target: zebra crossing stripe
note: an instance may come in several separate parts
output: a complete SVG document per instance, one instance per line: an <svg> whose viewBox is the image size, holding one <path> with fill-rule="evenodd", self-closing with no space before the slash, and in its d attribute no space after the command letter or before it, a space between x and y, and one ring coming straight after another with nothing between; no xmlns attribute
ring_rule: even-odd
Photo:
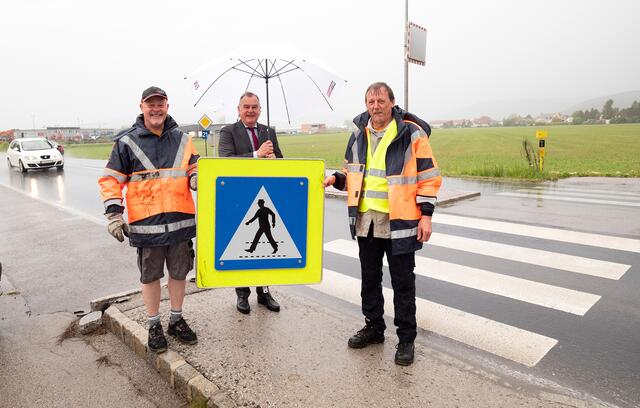
<svg viewBox="0 0 640 408"><path fill-rule="evenodd" d="M498 221L447 214L440 212L433 215L433 222L437 223L510 234L577 244L640 253L640 240L612 236L581 232L545 227L541 227L523 224L502 221Z"/></svg>
<svg viewBox="0 0 640 408"><path fill-rule="evenodd" d="M553 309L577 315L584 316L591 307L600 300L601 296L537 282L447 262L416 256L415 261L416 265L415 273L419 275L466 287ZM356 242L344 240L336 240L325 244L324 250L349 257L358 258L358 247ZM384 264L388 265L385 257Z"/></svg>
<svg viewBox="0 0 640 408"><path fill-rule="evenodd" d="M511 360L529 367L533 367L557 344L558 340L532 332L439 304L420 298L416 298L416 313L417 325L422 328L490 353ZM360 281L350 277L328 269L323 269L323 282L309 287L314 289L357 305L361 305L360 292ZM391 289L383 288L383 293L386 299L385 306L385 314L393 317L393 293Z"/></svg>
<svg viewBox="0 0 640 408"><path fill-rule="evenodd" d="M543 190L546 192L552 191L559 192L564 192L587 193L592 195L595 194L600 194L620 196L640 197L640 193L629 192L608 190L598 189L585 189L567 188L563 187L559 188L552 188L541 186L535 186L530 189L537 190Z"/></svg>
<svg viewBox="0 0 640 408"><path fill-rule="evenodd" d="M546 195L554 195L574 197L581 197L594 198L594 196L603 197L611 199L612 198L616 200L623 200L620 202L632 202L640 200L640 196L636 196L622 195L618 193L611 194L599 194L579 192L574 192L562 190L547 190L535 189L532 188L528 189L519 189L515 192L524 193L539 195L541 194Z"/></svg>
<svg viewBox="0 0 640 408"><path fill-rule="evenodd" d="M480 240L445 234L433 233L428 243L429 246L437 246L520 262L603 278L617 280L623 276L630 267L630 265L623 264L541 250Z"/></svg>
<svg viewBox="0 0 640 408"><path fill-rule="evenodd" d="M517 193L504 192L496 194L502 196L516 197L529 198L539 198L549 200L565 201L599 204L622 206L640 207L640 203L636 202L626 202L610 200L590 199L586 198L570 197L547 195L536 192L528 193Z"/></svg>

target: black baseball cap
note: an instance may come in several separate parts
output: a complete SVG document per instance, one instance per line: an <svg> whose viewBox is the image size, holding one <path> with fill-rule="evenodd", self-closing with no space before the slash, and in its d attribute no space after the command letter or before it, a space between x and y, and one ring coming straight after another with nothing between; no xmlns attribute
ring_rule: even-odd
<svg viewBox="0 0 640 408"><path fill-rule="evenodd" d="M154 96L159 96L165 99L168 99L167 95L165 91L158 87L153 86L148 88L143 91L141 100L143 102L150 98Z"/></svg>

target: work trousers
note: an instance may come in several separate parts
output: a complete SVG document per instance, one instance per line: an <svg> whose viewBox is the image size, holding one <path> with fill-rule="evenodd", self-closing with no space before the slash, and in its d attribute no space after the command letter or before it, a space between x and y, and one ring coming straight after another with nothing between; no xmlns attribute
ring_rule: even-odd
<svg viewBox="0 0 640 408"><path fill-rule="evenodd" d="M243 298L248 298L252 290L248 287L240 287L235 289L236 291L237 296ZM260 297L269 292L269 288L270 287L267 286L263 287L256 287L256 291L259 298Z"/></svg>
<svg viewBox="0 0 640 408"><path fill-rule="evenodd" d="M415 252L398 255L391 255L391 239L373 238L373 229L370 229L367 237L358 237L359 255L361 266L362 281L361 288L362 311L368 324L382 331L386 329L384 318L384 300L382 287L383 257L386 253L394 296L394 323L397 328L396 332L400 342L414 342L417 333L416 326L415 277L414 271L415 265Z"/></svg>

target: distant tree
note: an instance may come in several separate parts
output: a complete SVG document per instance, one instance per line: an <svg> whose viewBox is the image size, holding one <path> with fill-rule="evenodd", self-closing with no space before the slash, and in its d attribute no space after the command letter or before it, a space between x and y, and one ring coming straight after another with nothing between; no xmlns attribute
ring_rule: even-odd
<svg viewBox="0 0 640 408"><path fill-rule="evenodd" d="M600 115L600 113L597 109L593 108L589 110L585 110L585 118L588 123L594 123L600 120L601 113Z"/></svg>
<svg viewBox="0 0 640 408"><path fill-rule="evenodd" d="M522 117L516 114L512 114L505 118L503 120L503 126L523 126L525 123Z"/></svg>
<svg viewBox="0 0 640 408"><path fill-rule="evenodd" d="M356 126L355 125L352 120L351 120L348 119L343 121L343 126L344 126L348 129L352 129Z"/></svg>
<svg viewBox="0 0 640 408"><path fill-rule="evenodd" d="M640 101L634 101L629 108L622 109L619 111L619 115L614 118L611 122L614 123L640 123Z"/></svg>
<svg viewBox="0 0 640 408"><path fill-rule="evenodd" d="M580 124L584 123L586 119L585 118L585 113L581 110L577 110L579 111L575 111L572 115L573 119L573 124L579 125Z"/></svg>
<svg viewBox="0 0 640 408"><path fill-rule="evenodd" d="M614 100L610 99L605 102L605 103L602 110L602 117L605 119L611 120L617 116L619 111L618 108L614 108L613 105L613 101Z"/></svg>

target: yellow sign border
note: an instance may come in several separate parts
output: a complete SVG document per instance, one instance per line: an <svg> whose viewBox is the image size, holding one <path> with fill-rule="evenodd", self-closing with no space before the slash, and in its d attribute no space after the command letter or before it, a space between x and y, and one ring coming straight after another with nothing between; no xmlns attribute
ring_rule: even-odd
<svg viewBox="0 0 640 408"><path fill-rule="evenodd" d="M234 287L309 284L318 283L322 281L322 267L324 220L324 188L322 184L325 174L324 160L308 159L262 159L240 158L200 158L198 162L198 178L197 199L198 205L197 222L196 263L197 286L201 288L212 287ZM230 177L305 177L309 180L307 218L307 240L306 263L304 268L286 269L274 269L221 271L216 269L214 252L215 246L215 238L216 178L221 176Z"/></svg>

